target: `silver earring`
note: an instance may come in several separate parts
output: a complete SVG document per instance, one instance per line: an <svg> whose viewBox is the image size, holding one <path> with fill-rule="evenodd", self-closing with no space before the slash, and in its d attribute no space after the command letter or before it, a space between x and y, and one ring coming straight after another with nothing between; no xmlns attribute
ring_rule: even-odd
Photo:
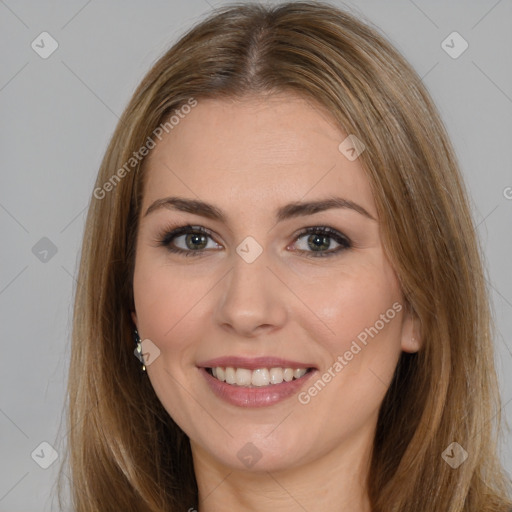
<svg viewBox="0 0 512 512"><path fill-rule="evenodd" d="M137 357L142 364L142 370L146 372L146 368L144 358L142 352L142 342L137 330L135 328L133 334L136 345L136 347L134 351L135 356Z"/></svg>

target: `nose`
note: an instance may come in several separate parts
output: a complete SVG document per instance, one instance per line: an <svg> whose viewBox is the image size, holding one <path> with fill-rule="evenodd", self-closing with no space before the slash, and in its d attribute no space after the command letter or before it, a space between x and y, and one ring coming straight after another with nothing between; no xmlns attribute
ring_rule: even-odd
<svg viewBox="0 0 512 512"><path fill-rule="evenodd" d="M262 254L250 264L237 254L233 254L233 267L219 284L220 290L220 295L215 311L214 319L218 325L239 337L251 338L277 330L285 324L288 315L287 304L291 303L289 290L286 298L286 288L283 283L276 275L276 271L270 267L265 249Z"/></svg>

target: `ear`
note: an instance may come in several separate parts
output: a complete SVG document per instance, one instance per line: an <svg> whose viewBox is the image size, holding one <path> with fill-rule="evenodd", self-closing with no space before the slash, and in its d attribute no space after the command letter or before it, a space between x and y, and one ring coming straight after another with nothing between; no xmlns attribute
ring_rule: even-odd
<svg viewBox="0 0 512 512"><path fill-rule="evenodd" d="M419 320L409 304L405 305L402 323L401 348L404 352L413 353L417 352L422 348L423 344L422 334L421 332Z"/></svg>
<svg viewBox="0 0 512 512"><path fill-rule="evenodd" d="M130 312L132 320L135 326L138 327L137 324L137 316L135 311L132 311Z"/></svg>

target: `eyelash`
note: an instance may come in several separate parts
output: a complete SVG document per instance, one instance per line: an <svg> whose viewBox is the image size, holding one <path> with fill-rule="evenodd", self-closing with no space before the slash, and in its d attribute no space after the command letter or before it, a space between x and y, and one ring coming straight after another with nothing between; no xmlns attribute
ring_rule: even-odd
<svg viewBox="0 0 512 512"><path fill-rule="evenodd" d="M174 247L171 244L176 238L184 234L203 234L212 237L212 233L207 229L200 226L185 225L180 227L164 229L158 236L156 241L158 245L166 248L169 252L180 254L187 257L190 256L194 257L203 256L207 250L186 250ZM303 229L295 238L294 243L302 237L306 235L315 234L325 235L339 243L339 247L333 250L316 252L299 250L301 253L310 253L305 256L314 258L323 257L330 257L352 247L352 243L348 237L338 231L326 226L314 226Z"/></svg>

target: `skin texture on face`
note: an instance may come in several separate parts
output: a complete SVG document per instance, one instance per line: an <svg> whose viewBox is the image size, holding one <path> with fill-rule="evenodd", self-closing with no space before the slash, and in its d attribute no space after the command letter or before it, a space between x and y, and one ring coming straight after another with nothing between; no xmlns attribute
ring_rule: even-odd
<svg viewBox="0 0 512 512"><path fill-rule="evenodd" d="M273 504L275 510L296 510L299 503L308 510L369 510L364 485L380 405L387 390L401 351L417 351L418 335L404 305L398 280L382 248L377 214L368 179L358 159L351 161L337 148L348 134L341 131L323 108L294 95L282 93L271 97L248 97L241 100L199 100L197 106L153 149L145 166L146 178L137 242L134 278L135 312L131 313L142 340L149 339L161 352L146 370L160 402L190 438L201 499L201 510L208 511L237 505L246 511ZM301 362L316 369L298 392L270 406L241 408L215 396L198 367L203 362L223 356L274 357ZM350 208L336 208L277 221L276 210L287 204L322 200L334 197L342 198L363 207L373 219ZM154 202L170 196L205 201L223 211L225 222L166 207L148 209ZM171 229L185 225L202 226L210 232L195 239L186 233L171 239L170 245L201 255L174 254L160 242ZM262 252L250 264L237 249L249 236L253 256L258 246ZM300 234L304 228L328 226L342 237L318 233ZM307 391L326 373L332 377L315 391Z"/></svg>

